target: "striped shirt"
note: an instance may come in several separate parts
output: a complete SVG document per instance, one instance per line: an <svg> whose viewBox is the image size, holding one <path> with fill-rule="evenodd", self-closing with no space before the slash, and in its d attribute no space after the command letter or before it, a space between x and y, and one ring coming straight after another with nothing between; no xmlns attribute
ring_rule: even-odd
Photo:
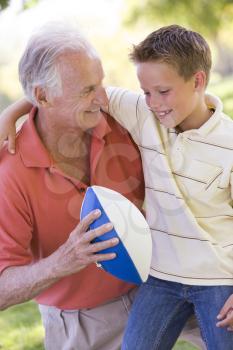
<svg viewBox="0 0 233 350"><path fill-rule="evenodd" d="M177 133L175 129L167 129L159 123L147 107L144 97L139 94L116 88L109 88L108 92L110 101L110 114L131 133L141 152L143 164L146 189L146 206L147 220L151 228L153 243L153 254L151 266L151 275L158 278L191 285L233 285L233 175L233 121L222 112L222 103L218 98L211 95L206 95L206 104L214 109L214 113L207 122L199 128Z"/></svg>

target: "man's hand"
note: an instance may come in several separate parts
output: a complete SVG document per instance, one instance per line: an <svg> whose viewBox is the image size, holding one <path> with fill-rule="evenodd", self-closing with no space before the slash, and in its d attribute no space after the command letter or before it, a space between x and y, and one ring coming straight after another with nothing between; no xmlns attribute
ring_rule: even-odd
<svg viewBox="0 0 233 350"><path fill-rule="evenodd" d="M113 259L116 256L115 253L103 254L95 254L102 250L117 245L119 240L116 238L98 243L90 243L94 238L102 235L112 229L112 224L106 224L94 230L87 231L91 223L102 214L97 210L92 212L83 219L72 232L66 242L53 253L49 256L38 261L32 264L21 266L13 266L5 269L0 276L0 311L12 305L24 302L36 296L59 280L61 278L76 273L90 264L100 261Z"/></svg>
<svg viewBox="0 0 233 350"><path fill-rule="evenodd" d="M217 317L218 320L221 320L215 325L218 327L227 327L227 330L232 331L233 331L233 293L227 300L224 305L219 314Z"/></svg>
<svg viewBox="0 0 233 350"><path fill-rule="evenodd" d="M55 273L58 278L77 272L88 265L92 263L96 263L100 261L109 260L115 258L116 254L112 253L105 254L97 253L107 248L113 247L119 243L119 239L115 238L101 242L95 243L91 243L94 238L98 237L111 230L113 227L112 223L105 224L94 230L87 231L91 223L101 215L101 211L97 210L92 212L83 219L71 233L67 241L55 252L49 257L53 259L53 265L56 266L56 271Z"/></svg>

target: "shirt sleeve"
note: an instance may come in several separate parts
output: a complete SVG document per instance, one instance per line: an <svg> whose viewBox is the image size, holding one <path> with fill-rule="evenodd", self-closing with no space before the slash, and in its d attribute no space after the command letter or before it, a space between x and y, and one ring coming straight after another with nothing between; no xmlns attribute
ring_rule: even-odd
<svg viewBox="0 0 233 350"><path fill-rule="evenodd" d="M31 263L32 259L31 248L30 250L32 235L32 226L29 212L29 208L24 194L22 189L20 186L20 181L14 173L14 167L11 172L7 172L5 168L1 164L0 169L0 190L1 196L0 203L1 201L0 210L0 274L6 267L24 265Z"/></svg>
<svg viewBox="0 0 233 350"><path fill-rule="evenodd" d="M113 87L107 88L107 93L109 100L109 114L116 120L126 129L127 129L133 138L136 144L140 144L140 132L143 121L146 117L148 115L149 111L145 103L143 96L137 93L131 92L127 90Z"/></svg>

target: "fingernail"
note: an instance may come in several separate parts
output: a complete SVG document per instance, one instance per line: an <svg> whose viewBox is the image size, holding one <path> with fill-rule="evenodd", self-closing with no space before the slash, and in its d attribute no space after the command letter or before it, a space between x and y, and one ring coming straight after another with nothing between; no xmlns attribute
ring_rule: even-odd
<svg viewBox="0 0 233 350"><path fill-rule="evenodd" d="M101 212L98 208L96 211L95 209L94 215L96 215L96 216L101 214Z"/></svg>
<svg viewBox="0 0 233 350"><path fill-rule="evenodd" d="M221 315L219 315L221 314L217 315L217 319L221 319Z"/></svg>
<svg viewBox="0 0 233 350"><path fill-rule="evenodd" d="M114 243L118 243L119 241L119 239L117 238L113 238L112 241Z"/></svg>
<svg viewBox="0 0 233 350"><path fill-rule="evenodd" d="M15 154L15 150L11 149L10 152L11 154Z"/></svg>

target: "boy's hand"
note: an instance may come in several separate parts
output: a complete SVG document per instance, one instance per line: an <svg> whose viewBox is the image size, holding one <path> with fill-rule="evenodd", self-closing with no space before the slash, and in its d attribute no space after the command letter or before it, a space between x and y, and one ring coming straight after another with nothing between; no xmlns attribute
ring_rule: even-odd
<svg viewBox="0 0 233 350"><path fill-rule="evenodd" d="M221 320L215 325L218 327L227 327L228 332L229 331L233 331L233 293L227 300L224 305L219 314L217 317L218 320Z"/></svg>
<svg viewBox="0 0 233 350"><path fill-rule="evenodd" d="M15 153L15 147L16 129L15 124L18 119L22 116L30 112L30 111L32 107L31 103L26 100L25 98L22 98L6 108L0 115L0 147L1 149L5 140L8 140L8 149L11 154Z"/></svg>
<svg viewBox="0 0 233 350"><path fill-rule="evenodd" d="M11 121L8 117L8 115L3 112L0 116L0 148L2 148L5 140L8 140L8 151L13 154L15 153L15 144L16 132L16 128L15 123Z"/></svg>

